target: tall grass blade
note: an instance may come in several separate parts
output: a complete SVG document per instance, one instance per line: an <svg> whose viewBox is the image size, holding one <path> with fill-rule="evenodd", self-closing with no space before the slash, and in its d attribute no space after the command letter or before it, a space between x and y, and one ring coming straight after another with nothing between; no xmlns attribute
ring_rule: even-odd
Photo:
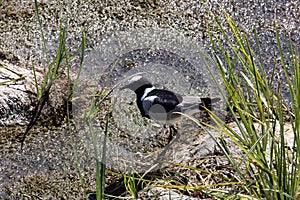
<svg viewBox="0 0 300 200"><path fill-rule="evenodd" d="M101 200L104 199L104 195L105 181L106 161L106 157L107 143L107 138L109 121L109 111L107 115L106 113L106 120L104 134L104 138L102 144L102 157L100 173L100 188L99 186L100 192L100 198Z"/></svg>
<svg viewBox="0 0 300 200"><path fill-rule="evenodd" d="M42 21L40 17L38 6L38 4L37 0L34 0L35 10L36 16L38 20L40 31L42 37L43 47L43 56L44 54L46 58L46 62L48 66L50 64L47 50L45 49L47 49L46 40L44 34L42 23Z"/></svg>

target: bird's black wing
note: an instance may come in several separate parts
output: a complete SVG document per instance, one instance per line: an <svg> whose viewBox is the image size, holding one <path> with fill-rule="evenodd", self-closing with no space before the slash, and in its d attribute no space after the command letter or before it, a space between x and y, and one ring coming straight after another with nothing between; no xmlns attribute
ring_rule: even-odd
<svg viewBox="0 0 300 200"><path fill-rule="evenodd" d="M155 89L148 93L147 97L154 96L156 96L152 104L152 106L156 104L163 106L166 111L167 112L168 112L174 109L178 104L182 102L182 96L171 91L159 89Z"/></svg>

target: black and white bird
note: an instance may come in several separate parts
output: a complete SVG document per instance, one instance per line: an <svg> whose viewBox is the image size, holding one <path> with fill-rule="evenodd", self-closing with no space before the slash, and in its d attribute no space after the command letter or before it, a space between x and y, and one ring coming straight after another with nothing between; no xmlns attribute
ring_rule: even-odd
<svg viewBox="0 0 300 200"><path fill-rule="evenodd" d="M128 88L136 93L136 102L140 112L142 116L150 119L162 121L171 122L177 119L181 116L178 112L184 113L188 115L194 114L202 110L211 110L212 103L217 99L194 97L196 96L181 96L181 95L171 91L163 89L156 89L149 80L140 75L136 75L127 82L129 83L120 89ZM172 124L169 129L177 131Z"/></svg>

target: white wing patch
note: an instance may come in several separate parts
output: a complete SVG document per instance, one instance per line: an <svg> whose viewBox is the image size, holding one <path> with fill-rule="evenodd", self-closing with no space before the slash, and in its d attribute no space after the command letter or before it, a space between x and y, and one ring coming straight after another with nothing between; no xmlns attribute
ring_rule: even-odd
<svg viewBox="0 0 300 200"><path fill-rule="evenodd" d="M142 102L149 93L150 92L156 88L154 86L150 88L146 88L144 91L144 93L142 97L141 96L141 100ZM156 95L155 97L157 97Z"/></svg>

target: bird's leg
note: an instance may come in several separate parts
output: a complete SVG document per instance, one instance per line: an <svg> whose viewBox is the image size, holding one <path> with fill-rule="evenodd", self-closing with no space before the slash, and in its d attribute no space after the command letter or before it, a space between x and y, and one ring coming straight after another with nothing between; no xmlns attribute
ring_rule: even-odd
<svg viewBox="0 0 300 200"><path fill-rule="evenodd" d="M170 133L168 139L168 143L170 143L174 136L175 135L176 135L178 131L177 130L174 126L175 125L169 125L169 129Z"/></svg>

